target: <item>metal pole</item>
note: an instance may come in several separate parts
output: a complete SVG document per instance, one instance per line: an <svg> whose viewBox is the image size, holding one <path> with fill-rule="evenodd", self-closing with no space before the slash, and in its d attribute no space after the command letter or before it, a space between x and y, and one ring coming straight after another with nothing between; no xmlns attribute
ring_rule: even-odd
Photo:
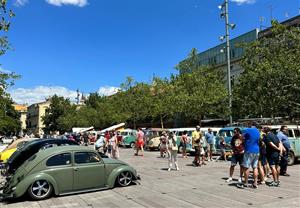
<svg viewBox="0 0 300 208"><path fill-rule="evenodd" d="M230 44L229 39L230 41L229 32L229 25L228 8L228 0L225 0L225 14L226 32L226 39L227 57L227 75L228 89L229 107L229 117L230 125L232 125L232 98L231 81L231 72L230 55Z"/></svg>

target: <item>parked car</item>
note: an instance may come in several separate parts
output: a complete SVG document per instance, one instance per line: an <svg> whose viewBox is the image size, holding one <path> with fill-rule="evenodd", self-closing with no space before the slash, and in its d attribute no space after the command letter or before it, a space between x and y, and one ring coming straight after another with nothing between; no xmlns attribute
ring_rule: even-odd
<svg viewBox="0 0 300 208"><path fill-rule="evenodd" d="M235 126L233 127L227 127L221 128L216 136L215 146L216 152L217 153L221 153L220 150L220 138L221 136L224 137L225 142L230 146L231 141L232 137L234 134L234 129L236 128L240 128L242 132L245 128L246 127L241 127ZM228 146L227 150L230 151L230 149Z"/></svg>
<svg viewBox="0 0 300 208"><path fill-rule="evenodd" d="M6 169L5 171L2 171L6 174L13 174L18 167L22 165L23 162L39 151L42 150L52 147L58 146L69 145L80 145L75 141L63 139L41 139L39 140L34 140L27 143L21 148L20 148L14 152L8 160L7 162Z"/></svg>
<svg viewBox="0 0 300 208"><path fill-rule="evenodd" d="M120 131L120 135L122 136L122 142L120 143L122 146L134 148L135 146L136 138L137 140L136 134L137 136L137 131L135 130L130 129L127 129Z"/></svg>
<svg viewBox="0 0 300 208"><path fill-rule="evenodd" d="M286 125L288 129L288 137L291 147L291 149L289 153L288 161L288 165L293 165L298 158L300 158L300 126L294 125ZM280 129L281 125L273 125L269 126L273 133L276 134Z"/></svg>
<svg viewBox="0 0 300 208"><path fill-rule="evenodd" d="M0 154L0 162L2 163L6 163L7 161L14 152L19 148L20 148L26 143L30 141L38 139L39 138L25 138L21 139L18 139L16 140L5 148Z"/></svg>
<svg viewBox="0 0 300 208"><path fill-rule="evenodd" d="M158 137L155 137L151 139L147 142L147 148L150 150L159 150L160 146L160 136L156 136Z"/></svg>
<svg viewBox="0 0 300 208"><path fill-rule="evenodd" d="M125 187L140 179L135 169L122 161L108 158L101 158L99 154L94 150L88 147L82 146L70 145L68 146L63 146L50 148L43 151L40 151L32 156L18 168L11 178L6 181L3 190L3 196L5 199L12 198L17 198L27 193L33 200L41 200L50 197L53 192L56 195L62 195L113 188L117 185Z"/></svg>
<svg viewBox="0 0 300 208"><path fill-rule="evenodd" d="M167 129L157 128L153 128L149 129L146 135L146 141L147 149L152 150L159 149L160 143L160 139L162 132L168 132L168 130Z"/></svg>

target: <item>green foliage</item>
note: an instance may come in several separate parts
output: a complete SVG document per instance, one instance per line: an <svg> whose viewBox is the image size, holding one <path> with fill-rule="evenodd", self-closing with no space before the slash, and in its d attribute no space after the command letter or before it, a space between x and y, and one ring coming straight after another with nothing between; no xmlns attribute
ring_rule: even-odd
<svg viewBox="0 0 300 208"><path fill-rule="evenodd" d="M0 134L7 134L16 133L20 130L20 126L19 115L14 109L12 105L12 102L8 93L7 94L7 89L14 84L15 79L19 78L19 76L12 72L5 71L0 69ZM7 12L6 5L6 0L1 0L0 3L0 56L4 54L10 47L7 36L5 35L8 31L10 27L10 23L9 19L15 16L11 10Z"/></svg>
<svg viewBox="0 0 300 208"><path fill-rule="evenodd" d="M12 133L16 133L20 131L21 124L19 120L20 115L19 114L14 108L12 105L13 104L11 99L9 97L5 96L0 96L0 134L3 134L8 135Z"/></svg>
<svg viewBox="0 0 300 208"><path fill-rule="evenodd" d="M66 121L69 121L70 117L68 116L73 115L76 110L76 106L71 104L69 99L65 99L65 98L55 95L50 98L50 102L51 102L50 106L46 111L45 115L43 119L45 126L44 131L47 133L55 131L59 131L61 133L72 130L69 128L72 126L68 126Z"/></svg>
<svg viewBox="0 0 300 208"><path fill-rule="evenodd" d="M214 118L223 117L227 114L226 108L224 104L227 99L227 92L223 80L224 76L222 71L208 67L198 67L190 73L186 73L180 74L177 78L176 84L178 89L178 93L176 93L182 101L181 103L182 109L181 107L182 112L185 116L196 120L200 122L204 118Z"/></svg>
<svg viewBox="0 0 300 208"><path fill-rule="evenodd" d="M271 35L257 40L257 41L245 45L245 55L241 64L244 70L237 84L234 88L234 112L240 116L264 117L285 116L290 116L294 117L300 115L300 87L299 83L300 77L300 32L299 28L293 27L288 28L274 21Z"/></svg>

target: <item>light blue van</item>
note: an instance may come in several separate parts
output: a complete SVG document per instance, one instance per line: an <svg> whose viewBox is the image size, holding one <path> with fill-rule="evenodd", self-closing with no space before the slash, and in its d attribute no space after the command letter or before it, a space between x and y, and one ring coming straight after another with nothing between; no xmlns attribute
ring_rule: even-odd
<svg viewBox="0 0 300 208"><path fill-rule="evenodd" d="M226 144L230 146L232 137L233 137L234 133L234 129L236 128L240 128L242 133L245 128L246 127L225 127L221 129L220 129L218 134L216 138L215 149L216 147L216 153L221 153L220 150L220 138L221 136L225 138L224 139L226 143ZM228 152L230 149L231 148L228 148Z"/></svg>

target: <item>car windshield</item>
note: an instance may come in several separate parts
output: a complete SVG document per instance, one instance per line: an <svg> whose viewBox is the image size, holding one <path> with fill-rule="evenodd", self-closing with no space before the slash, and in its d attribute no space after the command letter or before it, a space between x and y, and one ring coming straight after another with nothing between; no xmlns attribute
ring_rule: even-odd
<svg viewBox="0 0 300 208"><path fill-rule="evenodd" d="M232 137L233 135L233 130L221 130L219 133L220 136L227 137Z"/></svg>
<svg viewBox="0 0 300 208"><path fill-rule="evenodd" d="M122 137L123 136L126 136L130 133L128 132L121 132Z"/></svg>

